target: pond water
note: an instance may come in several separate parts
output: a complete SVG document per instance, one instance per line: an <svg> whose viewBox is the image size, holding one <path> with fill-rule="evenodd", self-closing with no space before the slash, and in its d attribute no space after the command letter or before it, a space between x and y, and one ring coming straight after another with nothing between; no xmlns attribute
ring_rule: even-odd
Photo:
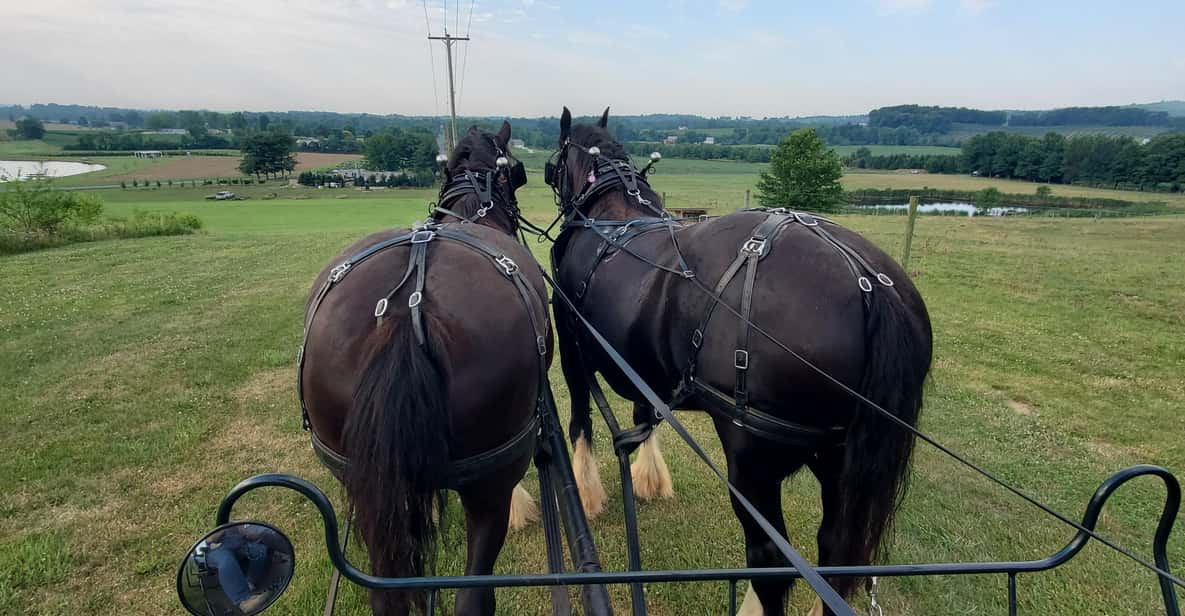
<svg viewBox="0 0 1185 616"><path fill-rule="evenodd" d="M1015 213L1024 213L1029 210L1023 207L1003 206L982 209L974 204L965 202L920 203L918 210L920 214L929 214L962 213L968 216L984 215L991 216L1004 216ZM858 209L879 210L904 210L908 209L908 204L877 204L858 206Z"/></svg>
<svg viewBox="0 0 1185 616"><path fill-rule="evenodd" d="M77 175L105 169L104 165L71 161L38 161L0 160L0 182L12 179L22 179L32 176L63 177Z"/></svg>

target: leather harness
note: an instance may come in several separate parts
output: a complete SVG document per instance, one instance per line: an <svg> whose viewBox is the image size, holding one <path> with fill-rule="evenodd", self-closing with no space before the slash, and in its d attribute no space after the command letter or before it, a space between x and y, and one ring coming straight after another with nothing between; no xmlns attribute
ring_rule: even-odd
<svg viewBox="0 0 1185 616"><path fill-rule="evenodd" d="M410 247L408 266L403 276L393 288L376 302L373 316L380 321L388 316L390 302L402 287L414 278L414 288L408 299L411 322L419 347L429 352L421 307L425 299L428 248L433 242L446 241L456 242L487 258L499 273L513 283L529 316L535 336L540 381L536 411L523 428L507 441L492 450L450 462L446 488L457 489L532 453L539 435L546 388L546 328L534 312L531 297L536 297L518 265L508 256L462 230L471 222L442 206L466 194L476 193L482 204L478 218L497 202L513 208L512 191L492 191L495 172L466 172L442 186L437 212L461 218L461 223L441 223L431 219L415 225L407 232L369 246L335 265L315 296L306 316L303 338L297 360L298 368L297 388L301 407L303 428L310 433L312 446L320 461L341 481L349 464L348 459L321 441L312 429L304 397L303 380L304 353L313 319L328 293L360 263L385 250L401 247Z"/></svg>
<svg viewBox="0 0 1185 616"><path fill-rule="evenodd" d="M842 444L846 431L845 426L815 427L788 421L750 406L748 381L752 300L759 263L773 250L773 240L788 226L798 223L835 250L846 262L862 293L866 311L869 304L873 278L883 287L893 287L892 279L877 270L855 250L819 224L836 225L828 219L782 208L752 208L747 210L766 214L739 248L735 259L722 275L711 293L712 299L691 338L691 354L669 406L677 408L694 397L704 405L706 410L761 438L789 445L821 449ZM686 221L671 216L665 209L642 197L638 182L649 187L644 174L636 172L629 161L596 159L589 181L574 199L562 194L567 187L561 175L568 144L561 150L558 165L553 167L548 179L555 192L566 221L562 225L565 230L589 229L602 238L593 262L574 290L576 307L581 305L599 265L611 252L622 251L658 269L689 279L696 278L680 251L675 232ZM696 376L696 365L706 332L721 296L743 268L740 315L733 358L735 384L731 397ZM579 206L614 189L624 189L627 196L659 216L627 220L595 220L584 215ZM637 237L665 229L669 232L678 264L673 267L654 262L630 249L628 244ZM662 418L655 417L648 423L643 423L614 435L615 447L631 450L647 438ZM586 367L591 392L598 407L607 406L606 398L591 370ZM553 250L552 268L557 274L558 256Z"/></svg>

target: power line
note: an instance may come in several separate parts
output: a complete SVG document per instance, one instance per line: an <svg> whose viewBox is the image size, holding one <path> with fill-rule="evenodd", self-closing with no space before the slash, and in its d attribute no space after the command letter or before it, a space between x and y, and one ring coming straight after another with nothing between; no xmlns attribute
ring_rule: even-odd
<svg viewBox="0 0 1185 616"><path fill-rule="evenodd" d="M434 59L434 53L431 40L426 41L428 47L430 58L434 99L434 106L433 111L438 118L441 114L441 110L437 85L437 76ZM427 33L430 39L432 33L427 3L427 0L423 0L423 7Z"/></svg>
<svg viewBox="0 0 1185 616"><path fill-rule="evenodd" d="M458 99L463 100L467 63L467 57L470 44L467 41L464 46L464 51L462 56L460 86L458 92ZM472 19L476 0L471 0L467 24L465 31L465 36L470 37Z"/></svg>

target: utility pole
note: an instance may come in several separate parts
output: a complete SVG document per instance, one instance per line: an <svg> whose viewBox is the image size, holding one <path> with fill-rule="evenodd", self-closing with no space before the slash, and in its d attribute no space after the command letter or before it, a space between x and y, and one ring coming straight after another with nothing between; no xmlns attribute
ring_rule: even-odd
<svg viewBox="0 0 1185 616"><path fill-rule="evenodd" d="M451 131L447 133L448 141L448 151L451 152L456 146L458 139L456 120L456 107L452 50L453 44L457 41L470 41L469 36L457 37L449 35L446 28L443 36L428 36L428 40L436 40L443 41L446 49L449 83L450 108L451 112Z"/></svg>

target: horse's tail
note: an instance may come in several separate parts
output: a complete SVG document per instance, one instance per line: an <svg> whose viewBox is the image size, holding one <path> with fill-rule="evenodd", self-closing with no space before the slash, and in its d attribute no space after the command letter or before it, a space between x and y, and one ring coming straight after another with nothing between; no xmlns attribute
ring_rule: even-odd
<svg viewBox="0 0 1185 616"><path fill-rule="evenodd" d="M344 483L356 517L356 527L368 547L373 575L392 577L429 575L433 570L437 533L437 514L443 516L446 499L443 490L450 462L446 372L441 362L433 357L431 350L442 348L428 327L427 348L420 348L410 323L387 317L379 326L366 365L354 393L353 406L344 431L344 447L350 460ZM376 614L406 613L410 606L423 607L423 593L371 591L371 605Z"/></svg>
<svg viewBox="0 0 1185 616"><path fill-rule="evenodd" d="M848 564L867 564L883 556L882 542L891 526L907 485L910 461L915 439L914 435L876 410L861 403L846 437L843 469L840 478L840 536L832 539L838 543L834 562ZM924 381L931 363L931 335L928 318L923 307L920 314L911 314L895 289L879 288L873 292L865 323L865 367L859 392L911 426L916 425L922 405ZM849 593L858 580L847 578L838 581L840 592Z"/></svg>

